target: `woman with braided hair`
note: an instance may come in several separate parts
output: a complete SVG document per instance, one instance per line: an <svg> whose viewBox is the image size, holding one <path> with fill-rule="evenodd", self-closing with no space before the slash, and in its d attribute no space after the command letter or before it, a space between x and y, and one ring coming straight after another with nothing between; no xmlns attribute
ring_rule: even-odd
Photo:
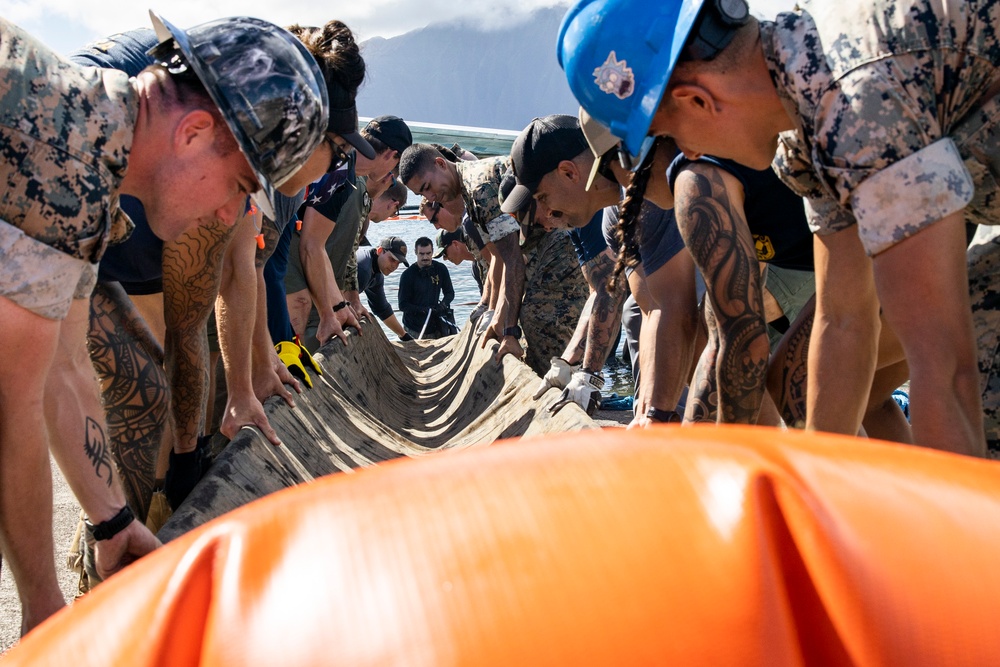
<svg viewBox="0 0 1000 667"><path fill-rule="evenodd" d="M704 157L693 161L680 154L670 164L665 182L674 197L676 224L707 288L703 309L708 339L695 368L684 421L714 421L720 423L777 423L776 417L761 411L768 405L766 387L786 424L799 427L805 424L806 358L813 314L812 247L801 200L779 182L769 169L757 171L727 161ZM885 336L883 353L864 423L869 435L906 442L910 437L908 425L890 393L906 379L907 368L889 334ZM636 265L642 240L640 220L647 214L642 202L648 185L656 180L652 151L632 175L624 198L617 234L622 248L616 272ZM765 262L773 279L780 276L784 289L773 291L790 324L771 353L763 298L766 274L761 275L760 264Z"/></svg>

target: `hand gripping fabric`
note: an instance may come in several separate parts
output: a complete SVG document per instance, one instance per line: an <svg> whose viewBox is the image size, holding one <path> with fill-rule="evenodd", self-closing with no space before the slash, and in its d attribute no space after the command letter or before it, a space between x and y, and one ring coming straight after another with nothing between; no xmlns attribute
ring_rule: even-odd
<svg viewBox="0 0 1000 667"><path fill-rule="evenodd" d="M552 357L550 364L550 368L537 386L533 398L536 400L540 398L551 388L563 389L570 381L573 374L580 369L580 364L572 365L560 357Z"/></svg>
<svg viewBox="0 0 1000 667"><path fill-rule="evenodd" d="M332 664L355 665L661 665L978 667L1000 664L995 615L999 593L1000 464L925 449L825 434L762 427L665 426L633 430L609 429L578 432L389 463L348 475L331 475L254 502L178 538L112 577L82 600L52 617L4 655L4 666L238 665L242 667Z"/></svg>
<svg viewBox="0 0 1000 667"><path fill-rule="evenodd" d="M306 383L309 388L313 387L312 379L307 371L307 364L316 375L322 375L322 369L306 349L291 341L283 341L276 344L275 348L279 358L289 370L291 374Z"/></svg>
<svg viewBox="0 0 1000 667"><path fill-rule="evenodd" d="M591 417L601 405L601 392L604 385L603 375L599 373L594 374L587 371L579 370L572 373L570 380L563 389L559 399L552 404L548 410L555 413L570 403L576 403Z"/></svg>
<svg viewBox="0 0 1000 667"><path fill-rule="evenodd" d="M283 28L255 18L237 17L216 20L182 31L150 11L151 20L161 43L150 51L150 55L170 68L187 66L196 74L221 112L263 189L252 196L268 218L274 218L274 191L296 172L323 140L329 118L329 105L326 84L315 60L302 43Z"/></svg>

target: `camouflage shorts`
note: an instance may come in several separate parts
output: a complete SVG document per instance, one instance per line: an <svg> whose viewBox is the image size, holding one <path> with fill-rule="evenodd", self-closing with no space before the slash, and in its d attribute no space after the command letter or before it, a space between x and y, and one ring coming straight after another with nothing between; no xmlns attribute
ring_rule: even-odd
<svg viewBox="0 0 1000 667"><path fill-rule="evenodd" d="M967 252L967 261L974 330L976 336L986 436L987 443L993 457L1000 457L1000 226L980 226Z"/></svg>
<svg viewBox="0 0 1000 667"><path fill-rule="evenodd" d="M26 235L18 228L0 219L0 294L26 309L47 319L60 320L65 318L74 299L88 299L96 283L97 265L68 255Z"/></svg>

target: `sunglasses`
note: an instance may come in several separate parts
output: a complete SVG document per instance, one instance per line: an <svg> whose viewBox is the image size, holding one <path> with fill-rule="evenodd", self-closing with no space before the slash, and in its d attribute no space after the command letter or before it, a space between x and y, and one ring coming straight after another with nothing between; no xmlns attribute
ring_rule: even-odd
<svg viewBox="0 0 1000 667"><path fill-rule="evenodd" d="M609 150L598 160L597 171L599 174L613 183L618 182L611 167L612 162L619 160L619 150L617 147Z"/></svg>
<svg viewBox="0 0 1000 667"><path fill-rule="evenodd" d="M428 219L432 224L436 224L439 212L441 208L440 202L433 202L430 206L433 211L432 215Z"/></svg>
<svg viewBox="0 0 1000 667"><path fill-rule="evenodd" d="M327 138L327 141L331 148L332 155L330 164L327 170L327 173L332 173L344 165L349 159L349 154L344 152L338 144L333 139Z"/></svg>

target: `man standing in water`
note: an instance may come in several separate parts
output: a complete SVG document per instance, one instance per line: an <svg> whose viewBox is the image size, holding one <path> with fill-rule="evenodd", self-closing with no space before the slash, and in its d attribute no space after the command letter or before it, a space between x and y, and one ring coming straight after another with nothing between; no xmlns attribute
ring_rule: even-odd
<svg viewBox="0 0 1000 667"><path fill-rule="evenodd" d="M416 240L414 245L418 263L407 268L400 277L398 298L399 308L403 313L403 324L410 336L416 339L433 339L457 333L450 307L455 295L448 269L445 265L433 259L433 242L427 237L421 237Z"/></svg>

